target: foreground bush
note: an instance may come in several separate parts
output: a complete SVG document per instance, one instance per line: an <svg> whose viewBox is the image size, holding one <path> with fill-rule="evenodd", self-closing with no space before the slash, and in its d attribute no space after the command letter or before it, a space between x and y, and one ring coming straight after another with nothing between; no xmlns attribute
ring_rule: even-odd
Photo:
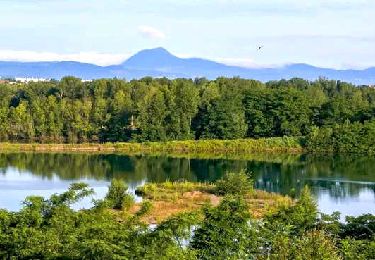
<svg viewBox="0 0 375 260"><path fill-rule="evenodd" d="M372 229L372 217L366 216L349 219L348 223L338 223L318 218L316 206L307 189L303 193L301 198L292 205L282 207L274 213L269 214L266 218L257 220L252 219L246 200L241 192L225 196L218 206L206 206L203 211L187 212L173 216L152 228L140 220L147 213L153 200L142 203L140 210L132 214L125 206L120 210L113 210L114 205L118 209L126 193L124 183L113 181L106 198L91 209L75 211L69 206L83 198L92 195L92 190L85 184L73 184L66 193L52 195L50 198L34 197L27 197L20 212L10 212L0 209L0 259L7 259L375 259L375 238L358 232L353 227L367 223L366 228ZM107 199L116 202L110 205L106 203Z"/></svg>
<svg viewBox="0 0 375 260"><path fill-rule="evenodd" d="M191 247L198 251L198 255L199 259L244 259L253 253L254 248L257 248L257 240L255 234L249 225L250 216L246 202L240 197L226 197L217 208L208 207L204 209L204 221L200 227L195 232L191 243Z"/></svg>

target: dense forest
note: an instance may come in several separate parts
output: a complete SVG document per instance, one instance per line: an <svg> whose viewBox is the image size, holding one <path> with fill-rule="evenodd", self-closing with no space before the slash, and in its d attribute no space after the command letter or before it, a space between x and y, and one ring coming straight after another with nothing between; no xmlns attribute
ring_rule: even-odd
<svg viewBox="0 0 375 260"><path fill-rule="evenodd" d="M129 142L211 139L233 139L290 136L305 136L304 144L308 149L316 151L353 152L375 153L375 89L367 86L355 86L344 82L322 79L312 82L297 78L289 80L273 81L265 83L237 78L220 78L210 81L202 78L193 80L187 79L145 78L128 82L116 79L103 79L85 83L75 77L65 77L61 81L9 84L0 84L0 140L18 142Z"/></svg>
<svg viewBox="0 0 375 260"><path fill-rule="evenodd" d="M33 196L26 198L19 213L0 210L0 257L4 259L323 259L375 259L375 216L369 215L347 218L345 223L339 222L339 214L327 215L318 213L315 203L306 187L303 191L299 200L287 205L280 205L276 211L270 211L260 219L254 218L246 200L246 194L252 193L252 181L243 173L232 173L225 176L212 187L212 192L223 197L218 206L207 205L197 211L181 213L165 220L155 227L150 226L142 221L142 217L148 214L153 205L150 201L144 200L136 213L131 213L130 209L134 202L133 198L127 193L125 184L119 180L113 180L105 199L95 201L93 208L74 212L69 206L94 192L88 186L82 183L73 184L68 191L61 194L55 194L48 198Z"/></svg>

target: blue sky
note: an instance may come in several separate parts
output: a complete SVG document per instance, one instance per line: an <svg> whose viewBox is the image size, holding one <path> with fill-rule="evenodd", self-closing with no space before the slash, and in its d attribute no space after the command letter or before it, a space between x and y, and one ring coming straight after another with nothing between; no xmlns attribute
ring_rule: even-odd
<svg viewBox="0 0 375 260"><path fill-rule="evenodd" d="M0 0L0 60L75 60L95 63L103 65L119 63L141 49L162 46L180 57L203 57L226 63L252 67L257 66L276 66L288 63L302 62L320 66L340 68L359 68L375 66L375 0L369 0L256 0L192 0L186 1L166 0L34 0ZM265 45L261 51L257 51L257 45Z"/></svg>

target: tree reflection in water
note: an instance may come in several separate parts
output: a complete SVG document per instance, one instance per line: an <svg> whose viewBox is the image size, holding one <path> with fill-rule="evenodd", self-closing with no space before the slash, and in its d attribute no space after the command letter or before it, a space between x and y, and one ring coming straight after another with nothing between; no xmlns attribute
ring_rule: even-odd
<svg viewBox="0 0 375 260"><path fill-rule="evenodd" d="M117 154L84 154L78 153L74 154L58 153L2 153L0 157L0 172L4 175L9 174L7 169L11 167L23 172L45 179L57 178L63 180L109 180L115 177L124 179L131 187L146 181L159 182L167 180L214 181L221 177L226 171L238 171L245 169L252 174L257 188L285 194L289 194L293 188L297 194L306 185L311 187L317 197L321 191L328 192L330 197L337 199L342 199L359 196L361 190L371 190L375 195L375 158L363 156L338 156L316 155L247 155L243 158L239 157L230 159L225 156L192 156L196 158L202 157L205 159L194 159L186 157L170 157L162 155L156 156L129 156Z"/></svg>

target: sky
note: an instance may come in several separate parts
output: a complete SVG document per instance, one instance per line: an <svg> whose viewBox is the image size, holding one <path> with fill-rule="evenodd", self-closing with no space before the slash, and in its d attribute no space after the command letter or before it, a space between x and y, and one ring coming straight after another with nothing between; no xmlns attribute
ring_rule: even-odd
<svg viewBox="0 0 375 260"><path fill-rule="evenodd" d="M65 60L72 60L93 63L100 65L118 64L133 54L143 49L161 47L180 57L201 57L229 64L250 67L273 67L293 63L306 63L317 66L335 68L363 68L375 66L375 0L201 0L53 0L0 0L0 60L36 61ZM261 50L257 50L257 46L264 46Z"/></svg>

